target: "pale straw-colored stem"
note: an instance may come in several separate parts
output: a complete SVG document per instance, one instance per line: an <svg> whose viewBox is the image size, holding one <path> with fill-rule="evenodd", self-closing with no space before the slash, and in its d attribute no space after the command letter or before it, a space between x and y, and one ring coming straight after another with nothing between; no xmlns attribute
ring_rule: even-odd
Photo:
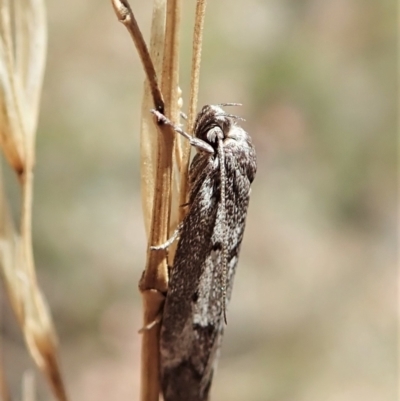
<svg viewBox="0 0 400 401"><path fill-rule="evenodd" d="M171 201L171 181L173 164L172 159L175 138L175 134L170 126L161 125L158 140L158 146L157 165L153 206L153 213L149 241L149 245L156 245L164 242L168 239ZM178 67L179 59L179 42L180 0L167 0L166 23L164 50L164 54L161 83L162 91L165 101L165 115L176 121L179 116L177 96L179 71ZM154 301L159 302L160 298L154 292L154 288L165 292L167 288L168 273L166 256L165 252L149 250L147 256L147 265L140 286L143 296L145 315L145 326L155 320L161 312L161 308L156 309ZM155 325L152 329L143 332L142 355L141 401L157 401L159 396L159 325ZM164 288L159 288L161 283Z"/></svg>
<svg viewBox="0 0 400 401"><path fill-rule="evenodd" d="M187 125L189 133L193 133L194 124L197 113L197 106L199 87L200 71L203 33L205 14L207 0L197 0L193 38L192 62L191 73L190 96L189 105L188 120ZM191 147L189 141L184 141L182 148L181 179L180 188L180 205L186 204L188 192L188 172ZM184 208L180 208L180 221L182 221L184 216L185 210Z"/></svg>

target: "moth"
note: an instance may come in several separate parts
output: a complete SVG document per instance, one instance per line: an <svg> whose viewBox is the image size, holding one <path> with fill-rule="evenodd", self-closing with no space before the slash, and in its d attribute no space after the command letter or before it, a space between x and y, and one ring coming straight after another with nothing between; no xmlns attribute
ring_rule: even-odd
<svg viewBox="0 0 400 401"><path fill-rule="evenodd" d="M159 124L169 124L179 133L186 137L197 150L189 168L189 194L188 211L186 216L168 245L179 236L176 253L170 275L161 325L160 344L160 370L162 391L165 401L204 401L208 399L213 376L222 340L226 318L226 308L231 296L233 281L244 231L251 184L256 174L256 153L249 134L238 125L239 117L226 113L222 107L236 104L205 105L196 118L192 137L173 124L162 114L153 110Z"/></svg>

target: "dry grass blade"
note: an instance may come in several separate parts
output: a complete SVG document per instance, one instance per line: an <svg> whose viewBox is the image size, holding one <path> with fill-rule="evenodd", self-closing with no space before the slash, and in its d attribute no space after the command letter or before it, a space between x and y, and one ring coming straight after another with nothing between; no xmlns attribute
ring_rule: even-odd
<svg viewBox="0 0 400 401"><path fill-rule="evenodd" d="M31 222L34 152L34 146L40 96L46 56L46 27L45 8L42 0L15 0L11 3L7 0L0 0L0 98L1 106L0 135L0 144L7 160L19 177L22 195L21 226L19 233L13 224L10 211L7 206L4 189L0 186L0 270L10 301L23 332L27 346L35 362L44 374L58 400L66 401L67 397L61 377L57 355L57 341L51 318L43 296L37 284L33 256L31 235Z"/></svg>
<svg viewBox="0 0 400 401"><path fill-rule="evenodd" d="M42 0L22 0L14 1L10 4L10 0L0 0L0 56L1 60L0 71L1 93L1 112L0 141L5 155L11 166L19 173L25 170L28 159L33 163L33 151L38 114L40 95L45 63L47 34L46 33L45 8Z"/></svg>
<svg viewBox="0 0 400 401"><path fill-rule="evenodd" d="M1 99L0 110L1 114L0 127L0 144L9 163L17 172L21 173L24 169L25 150L24 141L24 129L22 123L21 112L18 107L18 91L15 73L15 63L13 51L13 38L11 18L11 8L9 0L1 0L0 7L0 54L1 60L0 67Z"/></svg>
<svg viewBox="0 0 400 401"><path fill-rule="evenodd" d="M0 271L9 299L23 332L27 346L36 364L45 375L58 399L63 401L67 400L60 372L57 354L57 344L56 337L49 312L42 294L31 271L32 267L28 268L28 259L26 255L23 238L19 235L11 220L11 214L6 203L4 189L0 186Z"/></svg>

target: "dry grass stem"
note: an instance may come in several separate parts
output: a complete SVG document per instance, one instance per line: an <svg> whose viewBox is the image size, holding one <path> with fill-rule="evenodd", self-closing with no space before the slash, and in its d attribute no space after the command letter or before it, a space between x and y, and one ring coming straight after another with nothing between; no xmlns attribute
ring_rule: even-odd
<svg viewBox="0 0 400 401"><path fill-rule="evenodd" d="M178 24L180 17L180 1L168 1L165 10L165 1L156 1L153 16L153 23L160 23L161 19L165 18L165 34L160 32L160 27L153 27L151 40L155 52L161 48L161 41L164 45L161 71L162 95L158 88L158 82L154 65L128 2L124 0L112 0L113 6L119 20L126 26L134 41L145 70L153 101L154 107L176 121L176 117L171 116L180 116L177 108L178 70ZM175 134L170 126L165 126L157 126L158 130L156 152L156 158L154 158L154 147L149 149L154 142L146 137L146 133L142 133L142 147L146 152L144 160L152 165L144 167L142 179L146 186L145 201L152 200L150 229L148 239L149 245L164 243L169 235L169 229L171 198L172 157L175 138ZM164 252L155 252L148 250L146 267L139 285L143 297L144 309L144 319L143 326L149 326L161 313L164 297L167 287L168 274L166 256ZM158 400L159 394L159 361L158 357L159 331L159 325L155 325L152 329L143 331L142 346L142 365L141 400L152 401ZM145 222L150 214L146 204L145 211ZM152 198L147 194L151 186L154 194ZM164 110L163 96L166 100L166 105ZM148 134L152 134L155 130L147 130ZM151 110L143 110L145 115ZM149 125L142 122L142 127ZM152 167L156 164L155 171Z"/></svg>
<svg viewBox="0 0 400 401"><path fill-rule="evenodd" d="M35 156L34 148L42 81L44 72L47 40L45 8L43 0L15 0L10 4L10 0L0 0L0 100L1 104L0 137L0 144L7 160L18 176L22 192L21 225L19 232L15 227L5 197L5 192L0 183L0 271L12 306L24 335L27 346L35 362L44 374L58 400L66 401L67 397L62 380L57 355L57 341L50 314L37 282L33 256L31 227L33 176L33 168Z"/></svg>
<svg viewBox="0 0 400 401"><path fill-rule="evenodd" d="M197 106L199 86L202 45L204 23L207 0L197 0L193 38L192 60L191 73L190 94L187 126L188 132L192 133L197 112ZM188 172L191 147L187 140L182 144L182 157L180 189L180 204L185 204L188 191ZM183 220L185 209L181 207L180 212L180 221Z"/></svg>
<svg viewBox="0 0 400 401"><path fill-rule="evenodd" d="M181 104L181 91L179 87L179 59L180 37L181 14L182 0L167 0L167 7L166 25L165 36L164 59L162 75L162 93L163 91L166 107L165 114L174 124L179 124L180 120ZM167 136L163 139L168 146L172 144L172 152L166 147L166 155L168 158L168 166L170 176L168 178L169 183L168 194L166 194L169 209L167 233L166 240L174 232L178 223L176 210L179 208L179 187L178 182L179 178L180 156L180 143L174 130L168 126L166 130ZM173 245L169 250L168 255L170 264L172 264L175 248Z"/></svg>
<svg viewBox="0 0 400 401"><path fill-rule="evenodd" d="M159 126L160 134L158 135L156 180L155 185L155 192L152 213L152 220L149 241L149 245L157 245L165 242L168 237L169 231L169 225L171 194L171 181L173 164L172 161L173 147L175 140L175 134L170 126L166 125ZM175 1L167 1L166 28L162 74L162 89L165 100L166 98L165 114L171 119L179 115L179 109L177 104L178 74L178 44L177 46L178 36L176 26L179 20L177 16L180 12L179 2ZM166 262L164 252L154 252L152 251L148 253L147 266L141 284L141 290L152 289L158 289L164 292L166 289L166 281L160 289L160 278L166 277ZM171 106L171 102L176 102L175 106Z"/></svg>
<svg viewBox="0 0 400 401"><path fill-rule="evenodd" d="M147 237L149 239L152 215L152 210L154 199L157 159L158 151L158 131L155 125L153 116L149 110L154 107L154 102L151 95L150 86L147 79L145 79L142 103L140 136L141 178L141 187L142 205L144 221ZM150 38L150 56L153 62L157 76L160 77L162 73L162 66L164 50L165 25L166 9L166 0L154 0Z"/></svg>
<svg viewBox="0 0 400 401"><path fill-rule="evenodd" d="M171 204L171 183L173 164L172 158L175 139L175 134L171 127L163 125L159 127L161 132L158 136L156 181L152 212L152 220L149 241L149 245L160 244L168 239ZM165 114L170 118L176 121L179 114L177 97L178 83L179 44L178 40L180 13L180 1L167 0L165 35L161 84L165 103ZM166 292L168 276L166 256L164 252L148 251L146 269L141 280L140 287L143 295L144 307L144 324L148 325L157 318L161 311L163 299L159 296ZM159 396L159 331L160 325L156 325L152 330L148 330L143 333L142 352L141 401L157 401ZM154 290L159 290L159 294L154 294Z"/></svg>

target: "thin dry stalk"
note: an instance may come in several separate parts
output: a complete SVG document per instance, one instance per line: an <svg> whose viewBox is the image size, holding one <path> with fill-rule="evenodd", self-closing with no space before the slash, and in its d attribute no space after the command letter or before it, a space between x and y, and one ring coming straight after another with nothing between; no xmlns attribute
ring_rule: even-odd
<svg viewBox="0 0 400 401"><path fill-rule="evenodd" d="M171 204L171 184L173 165L173 157L175 134L171 127L164 125L161 133L158 137L158 155L152 221L149 241L149 245L165 243L169 235L169 228ZM179 28L181 9L179 0L168 0L167 4L164 55L162 73L162 91L165 101L165 113L171 120L176 121L179 117L178 101L179 53ZM165 294L167 287L167 277L168 273L166 255L162 252L155 252L149 250L147 254L147 264L140 285L143 297L145 312L145 325L153 322L161 312L161 307L157 311L154 304L154 288ZM156 325L152 330L148 330L143 333L142 350L141 401L157 401L159 396L159 332L160 326ZM159 288L160 284L165 284L164 288Z"/></svg>
<svg viewBox="0 0 400 401"><path fill-rule="evenodd" d="M149 239L152 216L152 210L154 199L156 172L158 149L158 138L159 132L154 123L153 115L149 112L154 106L154 102L151 95L149 80L145 78L142 105L140 136L140 153L141 185L142 205L144 221L147 237ZM153 9L150 38L150 57L153 62L157 77L162 76L162 69L164 49L166 9L166 0L154 0Z"/></svg>
<svg viewBox="0 0 400 401"><path fill-rule="evenodd" d="M45 63L47 38L46 31L45 7L42 0L16 0L10 4L9 0L0 0L0 102L1 106L0 133L0 145L7 160L18 176L22 191L21 224L19 233L13 224L11 215L0 180L0 271L12 306L23 332L27 346L35 362L47 379L57 399L61 401L68 401L60 372L57 354L57 341L50 314L37 282L33 257L31 225L32 213L33 168L35 155L34 147L40 96Z"/></svg>
<svg viewBox="0 0 400 401"><path fill-rule="evenodd" d="M194 124L197 113L197 107L199 87L200 71L204 23L207 0L198 0L196 5L195 20L193 38L192 61L191 72L190 95L187 127L189 133L193 132ZM188 172L191 147L188 141L185 141L182 145L181 177L180 186L180 205L186 204L186 199L188 192ZM182 221L184 217L185 209L180 207L180 221Z"/></svg>
<svg viewBox="0 0 400 401"><path fill-rule="evenodd" d="M115 11L119 20L126 26L134 41L146 73L155 108L160 109L170 118L176 121L179 111L177 107L178 71L178 51L179 45L178 38L180 14L180 1L175 0L167 2L162 71L162 92L166 100L166 106L164 111L164 104L161 104L162 98L158 93L158 85L154 66L129 4L124 0L112 0ZM150 231L148 240L149 245L163 243L168 239L171 202L171 180L173 164L172 156L174 147L175 135L171 127L164 125L158 127L159 133L157 137L157 157ZM148 250L146 268L139 285L143 297L144 309L144 326L148 326L157 320L161 312L168 279L166 255L161 252L156 252ZM142 348L141 401L157 401L159 396L159 325L155 325L152 329L143 331ZM163 14L161 2L156 2L157 11L155 13L159 19ZM150 153L149 159L153 158Z"/></svg>

